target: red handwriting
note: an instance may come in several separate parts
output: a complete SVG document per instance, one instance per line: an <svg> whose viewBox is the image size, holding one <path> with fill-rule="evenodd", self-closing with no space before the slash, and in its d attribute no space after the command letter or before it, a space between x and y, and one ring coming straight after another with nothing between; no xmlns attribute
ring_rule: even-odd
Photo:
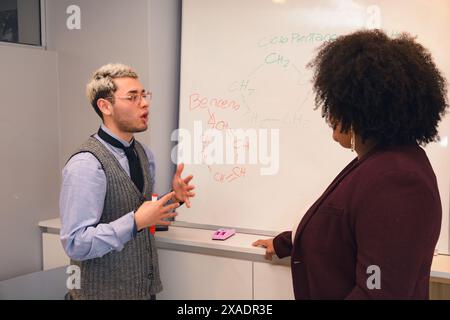
<svg viewBox="0 0 450 320"><path fill-rule="evenodd" d="M234 148L236 153L238 149L243 148L248 151L250 146L248 137L245 141L242 141L240 138L239 140L235 138L234 143Z"/></svg>
<svg viewBox="0 0 450 320"><path fill-rule="evenodd" d="M221 130L225 130L229 129L229 125L227 121L222 121L224 120L218 121L216 121L216 118L214 113L211 113L208 109L209 116L208 125L210 125L210 128L213 129Z"/></svg>
<svg viewBox="0 0 450 320"><path fill-rule="evenodd" d="M228 173L216 172L213 177L214 180L221 183L228 183L233 181L239 178L243 178L244 177L246 173L246 169L243 167L234 167L231 173Z"/></svg>
<svg viewBox="0 0 450 320"><path fill-rule="evenodd" d="M206 147L208 147L212 142L212 141L210 137L203 135L202 138L202 144L203 146L202 151L204 154Z"/></svg>
<svg viewBox="0 0 450 320"><path fill-rule="evenodd" d="M190 94L189 103L189 109L191 110L200 109L204 109L210 107L214 107L222 109L231 109L235 111L239 110L240 106L236 101L215 97L211 98L202 96L198 93Z"/></svg>

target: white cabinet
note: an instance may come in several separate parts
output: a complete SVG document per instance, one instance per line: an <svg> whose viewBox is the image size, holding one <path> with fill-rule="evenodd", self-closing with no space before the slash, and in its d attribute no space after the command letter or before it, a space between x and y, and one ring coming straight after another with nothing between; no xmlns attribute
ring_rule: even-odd
<svg viewBox="0 0 450 320"><path fill-rule="evenodd" d="M291 272L290 267L283 265L278 265L261 262L253 262L254 270L253 276L254 288L254 299L259 300L289 300L294 299Z"/></svg>
<svg viewBox="0 0 450 320"><path fill-rule="evenodd" d="M42 232L43 255L43 270L47 270L63 266L70 264L70 258L66 255L61 243L59 234L43 233Z"/></svg>
<svg viewBox="0 0 450 320"><path fill-rule="evenodd" d="M252 299L252 261L234 259L193 253L160 249L158 250L160 271L164 289L162 293L158 295L158 299L222 299L226 300L231 299Z"/></svg>
<svg viewBox="0 0 450 320"><path fill-rule="evenodd" d="M290 300L294 299L290 266L228 258L202 254L178 251L159 249L159 266L164 289L162 293L158 295L158 299L178 299L182 300L199 299L219 299L230 300L235 299L252 300Z"/></svg>

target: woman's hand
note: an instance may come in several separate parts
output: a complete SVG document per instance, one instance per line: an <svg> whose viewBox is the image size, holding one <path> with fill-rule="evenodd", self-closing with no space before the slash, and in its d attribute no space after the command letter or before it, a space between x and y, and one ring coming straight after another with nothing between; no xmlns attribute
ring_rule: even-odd
<svg viewBox="0 0 450 320"><path fill-rule="evenodd" d="M275 253L274 247L273 244L273 238L269 239L264 239L266 240L260 239L256 241L251 245L255 246L259 246L265 248L266 248L265 259L268 260L272 260L273 256Z"/></svg>

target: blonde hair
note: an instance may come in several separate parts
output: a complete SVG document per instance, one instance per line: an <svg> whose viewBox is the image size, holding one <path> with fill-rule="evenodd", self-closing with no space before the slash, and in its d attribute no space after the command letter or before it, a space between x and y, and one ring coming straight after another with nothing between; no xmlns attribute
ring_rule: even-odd
<svg viewBox="0 0 450 320"><path fill-rule="evenodd" d="M103 116L97 105L97 101L102 98L105 99L109 99L113 104L114 102L113 94L117 89L116 85L112 79L119 78L138 78L137 73L130 67L126 65L119 63L110 63L103 66L94 72L91 79L88 83L86 87L86 94L90 103L94 109L97 114L103 119Z"/></svg>

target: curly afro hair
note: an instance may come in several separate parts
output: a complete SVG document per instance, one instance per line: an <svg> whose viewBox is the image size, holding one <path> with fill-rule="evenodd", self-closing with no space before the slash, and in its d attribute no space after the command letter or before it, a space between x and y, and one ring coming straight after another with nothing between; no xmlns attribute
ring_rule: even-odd
<svg viewBox="0 0 450 320"><path fill-rule="evenodd" d="M338 121L341 125L342 132L348 132L352 127L356 134L360 135L363 141L370 139L383 146L417 143L423 145L438 140L437 127L448 106L446 81L434 63L430 53L411 36L405 33L394 39L389 38L382 30L365 30L341 36L322 45L318 50L318 54L308 65L314 72L313 84L316 95L316 109L320 107L324 118L335 128Z"/></svg>

